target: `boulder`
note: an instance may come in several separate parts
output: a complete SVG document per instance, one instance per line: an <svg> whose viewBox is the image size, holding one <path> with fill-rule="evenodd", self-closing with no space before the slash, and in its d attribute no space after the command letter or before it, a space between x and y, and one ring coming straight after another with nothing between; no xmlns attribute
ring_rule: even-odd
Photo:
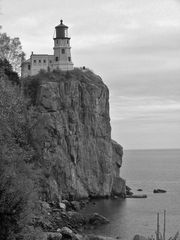
<svg viewBox="0 0 180 240"><path fill-rule="evenodd" d="M41 209L41 211L43 214L47 214L47 215L51 212L51 208L49 204L50 203L48 203L44 201L39 201Z"/></svg>
<svg viewBox="0 0 180 240"><path fill-rule="evenodd" d="M85 240L84 236L79 234L75 234L74 238L76 239L74 240Z"/></svg>
<svg viewBox="0 0 180 240"><path fill-rule="evenodd" d="M137 235L134 236L133 240L146 240L148 239L143 236L137 234Z"/></svg>
<svg viewBox="0 0 180 240"><path fill-rule="evenodd" d="M134 194L130 195L126 195L126 198L147 198L147 195L145 194Z"/></svg>
<svg viewBox="0 0 180 240"><path fill-rule="evenodd" d="M73 210L78 211L82 208L81 207L80 202L76 201L72 201L71 204L71 205L73 209Z"/></svg>
<svg viewBox="0 0 180 240"><path fill-rule="evenodd" d="M46 239L49 240L61 240L62 238L62 234L58 232L57 233L55 232L48 232L46 236L47 236Z"/></svg>
<svg viewBox="0 0 180 240"><path fill-rule="evenodd" d="M70 210L71 208L71 203L67 200L62 200L61 202L66 205L66 210Z"/></svg>
<svg viewBox="0 0 180 240"><path fill-rule="evenodd" d="M36 217L35 219L34 217L34 225L36 226L40 226L43 231L46 232L51 232L53 228L52 223L49 218L50 214L49 216L50 213L46 215L46 214L43 213L44 215Z"/></svg>
<svg viewBox="0 0 180 240"><path fill-rule="evenodd" d="M60 209L64 210L65 212L66 208L66 205L64 203L60 202L59 205Z"/></svg>
<svg viewBox="0 0 180 240"><path fill-rule="evenodd" d="M79 202L80 206L81 209L85 207L85 206L89 204L89 199L85 199L83 200L82 200Z"/></svg>
<svg viewBox="0 0 180 240"><path fill-rule="evenodd" d="M96 225L106 224L109 223L109 220L105 217L97 213L95 213L91 216L90 216L89 220L89 224Z"/></svg>
<svg viewBox="0 0 180 240"><path fill-rule="evenodd" d="M126 196L130 196L133 195L132 189L130 187L126 186Z"/></svg>
<svg viewBox="0 0 180 240"><path fill-rule="evenodd" d="M72 226L83 225L87 223L85 222L87 222L85 218L81 213L74 211L69 211L68 210L67 215Z"/></svg>
<svg viewBox="0 0 180 240"><path fill-rule="evenodd" d="M132 189L128 186L126 184L126 191L131 191Z"/></svg>
<svg viewBox="0 0 180 240"><path fill-rule="evenodd" d="M47 210L50 210L51 209L49 203L48 203L44 201L40 201L41 207Z"/></svg>
<svg viewBox="0 0 180 240"><path fill-rule="evenodd" d="M67 227L63 227L61 230L61 233L63 237L67 237L68 238L73 239L74 235L75 235L71 229Z"/></svg>
<svg viewBox="0 0 180 240"><path fill-rule="evenodd" d="M110 198L114 199L118 199L119 197L115 195L111 195L113 196Z"/></svg>
<svg viewBox="0 0 180 240"><path fill-rule="evenodd" d="M90 234L86 236L87 237L83 239L85 240L115 240L115 238L102 236Z"/></svg>
<svg viewBox="0 0 180 240"><path fill-rule="evenodd" d="M111 195L114 196L118 196L124 198L125 198L126 194L125 185L125 180L119 177L114 177L113 179L113 183Z"/></svg>

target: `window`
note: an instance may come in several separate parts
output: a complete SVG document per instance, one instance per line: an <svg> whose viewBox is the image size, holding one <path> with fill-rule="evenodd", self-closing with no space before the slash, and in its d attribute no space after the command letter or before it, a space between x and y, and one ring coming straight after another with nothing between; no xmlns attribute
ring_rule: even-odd
<svg viewBox="0 0 180 240"><path fill-rule="evenodd" d="M58 61L58 57L56 57L55 60Z"/></svg>
<svg viewBox="0 0 180 240"><path fill-rule="evenodd" d="M58 40L56 40L56 44L58 44Z"/></svg>
<svg viewBox="0 0 180 240"><path fill-rule="evenodd" d="M70 62L71 61L71 57L68 57L68 61Z"/></svg>
<svg viewBox="0 0 180 240"><path fill-rule="evenodd" d="M49 62L52 63L51 59Z"/></svg>
<svg viewBox="0 0 180 240"><path fill-rule="evenodd" d="M43 62L46 63L46 60L44 58Z"/></svg>
<svg viewBox="0 0 180 240"><path fill-rule="evenodd" d="M29 66L28 64L28 70L32 69L31 68L30 64Z"/></svg>
<svg viewBox="0 0 180 240"><path fill-rule="evenodd" d="M67 44L69 44L69 40L67 40Z"/></svg>
<svg viewBox="0 0 180 240"><path fill-rule="evenodd" d="M41 63L41 60L39 60L39 63Z"/></svg>
<svg viewBox="0 0 180 240"><path fill-rule="evenodd" d="M36 64L36 60L34 60L35 65Z"/></svg>
<svg viewBox="0 0 180 240"><path fill-rule="evenodd" d="M61 50L62 54L65 54L65 49L63 49Z"/></svg>

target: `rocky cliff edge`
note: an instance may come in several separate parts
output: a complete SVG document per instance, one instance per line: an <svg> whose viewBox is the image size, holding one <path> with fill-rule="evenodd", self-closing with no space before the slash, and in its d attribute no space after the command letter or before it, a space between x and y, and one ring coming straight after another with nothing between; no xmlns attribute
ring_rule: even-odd
<svg viewBox="0 0 180 240"><path fill-rule="evenodd" d="M44 170L44 190L42 190L42 198L48 199L59 198L74 199L90 197L99 197L110 196L111 194L122 195L125 193L125 181L120 178L120 169L122 162L123 149L120 145L111 139L111 131L109 111L109 92L107 87L103 82L100 77L88 70L84 71L77 69L67 73L58 72L40 74L42 81L38 88L35 101L38 114L36 117L36 123L33 128L33 141L41 159L41 166Z"/></svg>

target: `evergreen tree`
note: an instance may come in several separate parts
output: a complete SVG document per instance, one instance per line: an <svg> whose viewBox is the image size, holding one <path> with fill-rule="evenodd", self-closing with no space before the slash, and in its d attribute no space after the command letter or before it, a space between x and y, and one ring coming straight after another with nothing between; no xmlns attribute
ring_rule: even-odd
<svg viewBox="0 0 180 240"><path fill-rule="evenodd" d="M6 60L8 59L3 58L5 59L0 59L0 75L2 76L4 74L8 77L8 81L9 80L14 84L20 84L20 80L18 75L17 72L13 71L12 65Z"/></svg>

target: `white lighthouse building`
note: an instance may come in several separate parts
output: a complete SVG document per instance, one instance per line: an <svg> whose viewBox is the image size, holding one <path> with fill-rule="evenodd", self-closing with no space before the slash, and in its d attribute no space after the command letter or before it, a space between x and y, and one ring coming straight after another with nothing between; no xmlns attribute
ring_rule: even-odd
<svg viewBox="0 0 180 240"><path fill-rule="evenodd" d="M51 71L55 69L58 69L64 71L68 71L73 70L73 65L71 57L70 37L69 39L68 35L68 26L64 25L62 20L61 19L59 26L58 24L55 28L55 32L53 40L54 40L54 53L53 55L43 54L36 54L32 53L29 59L23 62L21 68L21 76L24 77L36 75L41 70Z"/></svg>
<svg viewBox="0 0 180 240"><path fill-rule="evenodd" d="M59 69L67 71L68 70L72 70L73 68L73 64L71 60L71 54L70 39L68 36L68 27L65 25L64 25L62 20L61 20L59 25L55 27L56 31L55 29L54 46L54 65L53 67L54 69L59 68Z"/></svg>

